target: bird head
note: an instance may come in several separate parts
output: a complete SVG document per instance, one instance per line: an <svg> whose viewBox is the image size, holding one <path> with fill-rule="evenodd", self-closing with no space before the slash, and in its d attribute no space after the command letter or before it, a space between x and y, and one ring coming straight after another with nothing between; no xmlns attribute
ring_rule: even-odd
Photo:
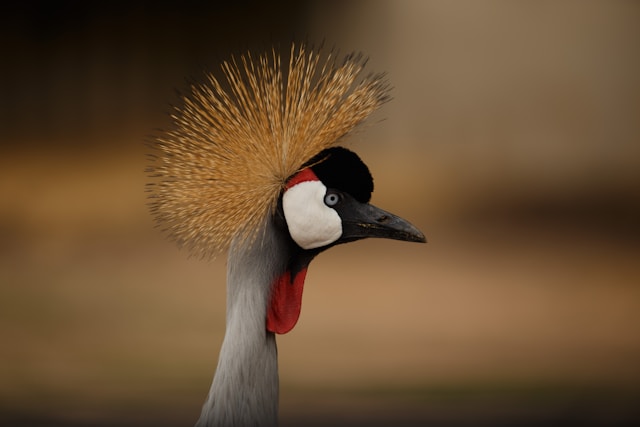
<svg viewBox="0 0 640 427"><path fill-rule="evenodd" d="M303 169L288 180L282 196L281 206L289 234L295 243L304 250L319 251L341 243L372 237L418 242L426 242L425 237L417 228L402 218L369 204L373 187L373 179L366 165L355 153L342 147L333 147L322 151L308 162Z"/></svg>
<svg viewBox="0 0 640 427"><path fill-rule="evenodd" d="M267 314L266 327L270 332L282 334L292 330L300 315L304 282L308 265L317 254L338 244L374 237L416 242L426 242L425 236L414 226L402 218L369 204L373 187L373 179L367 167L355 153L342 147L332 147L322 151L306 163L303 168L288 180L279 202L276 218L280 219L289 234L293 248L287 268L273 283Z"/></svg>

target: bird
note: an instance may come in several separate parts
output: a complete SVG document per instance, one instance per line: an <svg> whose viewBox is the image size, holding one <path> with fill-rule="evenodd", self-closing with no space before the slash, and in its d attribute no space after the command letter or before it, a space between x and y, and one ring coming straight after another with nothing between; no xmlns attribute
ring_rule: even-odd
<svg viewBox="0 0 640 427"><path fill-rule="evenodd" d="M390 86L384 73L362 75L368 59L356 52L342 56L336 51L292 43L289 50L270 49L256 55L250 51L222 62L219 76L212 72L205 73L203 82L191 84L171 113L171 127L153 139L147 192L151 214L168 237L196 257L210 259L227 252L226 327L213 380L196 427L277 426L279 387L276 335L292 331L300 316L304 284L309 264L318 254L337 245L371 237L426 243L425 235L405 219L370 204L374 178L361 158L342 143L369 115L390 99Z"/></svg>

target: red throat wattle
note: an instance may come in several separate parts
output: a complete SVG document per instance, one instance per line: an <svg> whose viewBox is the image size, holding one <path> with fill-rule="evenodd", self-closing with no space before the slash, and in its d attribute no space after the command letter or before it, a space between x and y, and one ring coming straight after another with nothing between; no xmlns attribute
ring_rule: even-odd
<svg viewBox="0 0 640 427"><path fill-rule="evenodd" d="M293 329L300 315L301 309L303 288L307 270L306 266L291 277L291 271L287 271L276 279L272 287L271 297L267 312L266 329L271 332L279 334L284 334Z"/></svg>

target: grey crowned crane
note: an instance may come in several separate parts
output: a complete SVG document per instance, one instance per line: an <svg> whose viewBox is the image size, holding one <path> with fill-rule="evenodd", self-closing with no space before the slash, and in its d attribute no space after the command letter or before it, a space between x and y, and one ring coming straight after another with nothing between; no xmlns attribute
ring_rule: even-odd
<svg viewBox="0 0 640 427"><path fill-rule="evenodd" d="M366 61L354 54L337 61L334 54L293 45L287 62L274 50L256 57L247 54L223 63L224 82L209 74L204 84L194 85L172 115L173 129L165 132L154 141L149 187L151 212L170 237L202 258L228 251L226 330L214 378L197 426L277 426L279 385L275 334L286 334L294 327L300 314L303 286L309 264L316 255L332 246L370 237L425 242L425 236L407 221L368 203L373 189L373 181L367 167L355 153L337 145L341 139L388 99L389 87L382 74L360 78Z"/></svg>

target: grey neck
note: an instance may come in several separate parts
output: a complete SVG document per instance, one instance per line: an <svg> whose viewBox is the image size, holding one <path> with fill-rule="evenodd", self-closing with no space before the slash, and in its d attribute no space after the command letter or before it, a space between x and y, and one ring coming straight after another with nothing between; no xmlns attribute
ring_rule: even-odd
<svg viewBox="0 0 640 427"><path fill-rule="evenodd" d="M287 252L286 242L280 236L269 221L263 229L263 233L254 241L249 243L234 242L229 252L227 274L227 310L226 331L212 385L196 427L259 426L276 426L278 414L278 396L279 392L276 342L274 334L266 330L265 320L271 285L286 268Z"/></svg>

